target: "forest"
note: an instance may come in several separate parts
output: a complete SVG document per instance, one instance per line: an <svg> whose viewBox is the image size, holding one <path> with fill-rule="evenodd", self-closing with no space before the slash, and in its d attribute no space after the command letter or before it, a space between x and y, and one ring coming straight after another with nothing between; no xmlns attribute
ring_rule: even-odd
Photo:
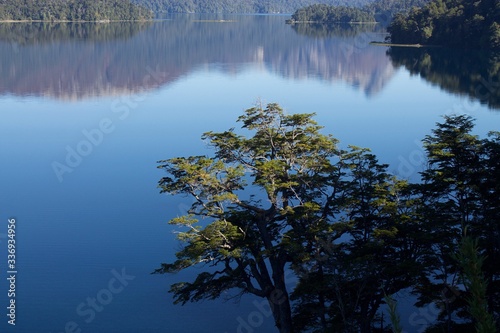
<svg viewBox="0 0 500 333"><path fill-rule="evenodd" d="M197 0L133 0L134 2L150 9L157 13L293 13L299 9L318 4L317 0L255 0L241 1L219 0L215 1ZM355 0L351 1L345 0L323 0L321 4L332 6L348 7L353 8L362 8L370 14L379 13L388 14L408 10L414 6L419 6L429 1L427 0Z"/></svg>
<svg viewBox="0 0 500 333"><path fill-rule="evenodd" d="M500 2L496 0L480 0L476 1L462 0L434 0L421 8L415 8L406 14L400 14L395 17L388 29L389 34L388 41L397 44L411 44L434 45L474 49L489 49L500 50Z"/></svg>
<svg viewBox="0 0 500 333"><path fill-rule="evenodd" d="M157 14L166 13L293 13L299 9L318 4L316 0L254 0L242 1L220 0L215 1L199 0L130 0L139 7L132 6L129 0L94 1L86 0L71 0L67 1L59 0L40 1L34 0L3 0L0 4L0 20L19 20L23 19L42 20L68 21L129 20L147 19L151 17L151 11ZM379 15L378 21L383 21L397 12L407 11L414 6L420 6L429 0L324 0L321 7L325 5L340 7L343 12L356 16L354 20L371 20L373 15Z"/></svg>
<svg viewBox="0 0 500 333"><path fill-rule="evenodd" d="M361 9L357 8L342 6L332 6L324 4L315 4L298 10L292 15L291 22L299 22L330 23L334 23L375 22L375 17L370 13Z"/></svg>
<svg viewBox="0 0 500 333"><path fill-rule="evenodd" d="M171 220L170 224L178 226L179 249L173 262L163 264L154 272L162 274L194 269L199 273L193 281L179 281L170 287L177 304L218 298L230 294L252 294L267 300L278 331L282 333L301 332L402 332L398 317L398 305L393 296L402 290L410 290L416 300L415 306L425 310L432 306L437 311L432 320L417 312L410 319L416 330L430 332L496 332L500 310L500 206L498 202L500 191L500 132L491 132L485 139L473 134L474 119L466 115L448 115L422 140L423 146L418 158L422 167L419 182L411 182L389 172L389 165L380 162L369 149L353 146L341 148L336 138L321 133L322 128L313 118L315 114L286 114L277 103L252 107L238 118L242 130L231 129L224 132L206 132L202 137L213 150L213 155L177 157L157 162L166 174L159 182L160 192L191 197L194 201L187 213ZM380 306L389 304L390 323L381 321Z"/></svg>
<svg viewBox="0 0 500 333"><path fill-rule="evenodd" d="M378 22L384 24L388 24L392 19L395 14L407 12L414 7L421 7L429 1L427 0L377 0L360 7L331 5L323 4L316 4L301 8L294 12L289 23L298 22L310 22L330 24L333 23L368 22Z"/></svg>
<svg viewBox="0 0 500 333"><path fill-rule="evenodd" d="M150 9L157 13L292 13L297 9L317 3L319 1L313 0L249 0L245 1L223 0L212 1L204 0L133 0L134 2ZM363 6L373 0L325 0L321 2L332 5L358 7Z"/></svg>
<svg viewBox="0 0 500 333"><path fill-rule="evenodd" d="M154 15L150 10L136 5L127 0L50 0L46 1L30 0L3 0L0 4L0 20L21 20L44 21L133 21L151 19Z"/></svg>

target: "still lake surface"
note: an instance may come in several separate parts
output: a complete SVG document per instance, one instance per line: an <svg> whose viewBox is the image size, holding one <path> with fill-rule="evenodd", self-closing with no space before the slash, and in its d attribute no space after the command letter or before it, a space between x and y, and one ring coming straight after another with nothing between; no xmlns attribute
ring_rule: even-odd
<svg viewBox="0 0 500 333"><path fill-rule="evenodd" d="M172 260L178 247L173 227L167 225L168 219L184 213L191 200L161 195L156 186L163 173L156 169L156 161L172 157L211 153L199 136L208 130L221 131L237 126L235 119L258 101L279 103L289 113L314 112L325 133L332 133L345 147L349 144L370 148L398 176L415 180L423 163L420 141L446 113L469 113L477 119L476 133L483 137L489 130L500 130L500 92L497 58L488 54L439 50L394 50L368 44L372 40L383 41L384 33L372 28L359 28L327 30L319 26L285 26L286 16L216 16L225 22L207 22L208 16L180 15L167 20L148 23L74 24L0 24L0 310L1 332L121 332L274 332L272 318L250 297L244 297L240 303L216 301L175 306L167 292L171 283L192 278L197 271L167 276L149 275L162 262ZM9 285L7 279L7 219L16 219L16 326L8 325ZM408 333L418 331L412 308L407 308L401 316Z"/></svg>

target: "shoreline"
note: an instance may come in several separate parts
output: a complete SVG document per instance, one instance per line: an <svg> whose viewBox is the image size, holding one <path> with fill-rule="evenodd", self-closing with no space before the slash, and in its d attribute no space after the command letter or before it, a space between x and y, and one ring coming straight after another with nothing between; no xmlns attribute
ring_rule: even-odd
<svg viewBox="0 0 500 333"><path fill-rule="evenodd" d="M374 22L369 21L365 22L360 21L344 22L334 22L314 21L300 21L286 20L285 23L288 24L356 24L360 25L369 24L379 24L379 22L373 21Z"/></svg>
<svg viewBox="0 0 500 333"><path fill-rule="evenodd" d="M155 21L155 19L133 20L97 20L93 21L79 20L35 20L25 19L23 20L0 20L0 23L104 23L125 22L150 22Z"/></svg>
<svg viewBox="0 0 500 333"><path fill-rule="evenodd" d="M420 48L438 48L443 46L435 45L413 44L398 44L394 43L380 42L373 41L368 44L378 46L398 47Z"/></svg>

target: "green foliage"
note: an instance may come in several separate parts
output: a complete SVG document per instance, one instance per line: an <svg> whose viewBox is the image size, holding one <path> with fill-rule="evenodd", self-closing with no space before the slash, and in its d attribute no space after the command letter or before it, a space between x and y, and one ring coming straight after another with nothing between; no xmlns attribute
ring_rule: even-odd
<svg viewBox="0 0 500 333"><path fill-rule="evenodd" d="M209 132L202 136L215 150L215 157L197 156L176 158L159 162L168 175L159 182L163 193L190 195L195 200L186 216L177 217L170 222L188 229L177 236L183 245L175 262L162 265L156 273L170 273L200 265L213 266L212 271L201 273L195 281L178 283L172 286L176 301L182 303L218 297L225 291L236 288L242 293L251 293L269 300L277 325L282 332L292 332L292 302L296 303L294 310L294 330L337 328L339 318L345 318L346 327L357 327L364 332L369 330L383 299L382 288L393 293L411 285L411 272L418 267L414 260L419 251L418 246L410 245L415 226L407 216L412 211L400 205L407 185L386 173L387 165L380 164L369 150L357 147L341 150L337 148L337 140L330 136L320 134L321 127L312 119L313 114L286 115L278 104L269 104L264 108L260 105L249 109L237 120L253 135L248 138L232 130L219 133ZM289 265L300 281L289 300L285 282L285 269ZM273 304L272 295L278 292L286 296L280 304ZM245 194L247 187L259 195ZM201 225L200 217L206 221Z"/></svg>
<svg viewBox="0 0 500 333"><path fill-rule="evenodd" d="M400 317L397 311L397 304L395 300L391 297L385 294L384 299L384 300L388 306L389 313L392 326L392 332L395 333L402 333L403 331L400 322Z"/></svg>
<svg viewBox="0 0 500 333"><path fill-rule="evenodd" d="M202 0L134 0L134 2L151 9L157 13L291 13L300 8L315 4L317 0L247 0L243 1L225 0L210 1ZM324 0L323 3L338 6L355 6L360 7L372 1L370 0Z"/></svg>
<svg viewBox="0 0 500 333"><path fill-rule="evenodd" d="M497 261L500 248L498 241L500 229L498 216L499 204L491 200L491 195L498 195L498 189L492 184L498 180L498 164L491 166L491 158L497 158L498 141L488 139L481 139L471 133L474 123L471 117L463 115L445 117L445 122L438 124L432 135L428 136L424 139L424 147L427 153L429 166L422 174L423 183L416 186L421 199L425 204L420 211L421 222L426 228L425 232L428 237L430 251L421 258L425 268L425 273L414 288L419 297L418 306L433 302L441 305L440 321L444 323L449 331L454 324L453 317L471 318L471 314L467 309L470 290L461 291L461 281L457 279L459 272L463 270L454 258L455 254L466 250L460 243L466 231L473 237L478 239L478 249L488 257L493 256ZM488 307L496 316L500 311L497 300L500 291L498 282L500 275L496 264L485 259L483 269L485 278L489 283L485 295Z"/></svg>
<svg viewBox="0 0 500 333"><path fill-rule="evenodd" d="M478 241L466 236L462 238L458 253L453 257L459 264L462 270L464 284L470 295L467 300L469 305L469 311L475 321L476 333L496 333L495 321L493 317L488 311L488 307L486 295L487 290L486 286L486 282L482 272L482 267L484 263L484 257L478 254Z"/></svg>
<svg viewBox="0 0 500 333"><path fill-rule="evenodd" d="M407 14L398 14L388 28L390 35L389 39L392 43L438 45L467 48L486 49L500 49L498 42L500 14L497 0L480 0L476 1L462 0L433 0L422 8L414 8Z"/></svg>
<svg viewBox="0 0 500 333"><path fill-rule="evenodd" d="M184 229L177 235L182 246L174 262L162 264L154 273L174 273L193 267L205 267L192 282L177 282L171 288L176 303L218 298L232 290L267 298L279 332L372 332L381 306L385 301L389 306L393 330L401 331L394 301L386 296L410 287L418 297L418 307L434 302L440 310L438 320L430 329L471 329L467 320L474 321L480 331L491 332L495 324L487 312L499 316L500 270L497 264L500 253L500 208L498 204L499 182L500 133L495 132L483 140L471 133L475 124L469 116L448 116L423 140L429 166L422 173L422 183L410 184L393 177L368 149L351 146L346 150L338 148L338 141L331 136L320 134L322 128L313 119L313 114L287 115L278 104L271 103L264 107L260 105L247 110L238 120L251 135L247 137L232 129L224 132L206 132L203 137L215 151L214 157L200 156L180 157L158 162L168 175L158 182L162 192L190 196L194 201L186 215L174 218L169 222ZM461 240L466 230L479 241L475 243ZM290 275L297 282L289 292L287 282ZM462 271L464 279L457 278Z"/></svg>
<svg viewBox="0 0 500 333"><path fill-rule="evenodd" d="M429 0L378 0L369 2L359 9L350 4L345 6L339 5L315 4L296 10L292 16L290 22L310 22L331 24L332 23L374 22L378 22L384 24L388 24L396 13L403 13L408 12L411 8L423 6Z"/></svg>
<svg viewBox="0 0 500 333"><path fill-rule="evenodd" d="M13 0L4 0L0 5L0 20L23 20L46 21L100 21L107 20L120 21L143 20L152 19L152 12L142 7L133 4L127 0L51 0L47 1Z"/></svg>
<svg viewBox="0 0 500 333"><path fill-rule="evenodd" d="M401 13L405 13L409 12L412 8L417 7L419 8L422 7L430 1L428 0L375 0L364 7L365 10L373 13L377 21L383 24L389 24L395 14Z"/></svg>
<svg viewBox="0 0 500 333"><path fill-rule="evenodd" d="M267 298L270 302L277 325L284 333L291 330L291 312L284 278L285 268L298 246L293 241L293 231L300 228L305 230L322 222L320 216L325 214L321 204L328 189L328 177L333 168L330 161L337 151L335 138L319 134L320 127L312 119L313 114L285 115L278 104L268 104L265 109L260 106L249 109L238 120L244 128L255 134L249 138L239 135L232 130L220 133L208 132L202 136L215 150L215 157L198 156L161 161L160 167L170 174L159 182L162 192L189 195L195 199L188 216L173 219L170 223L187 227L189 231L179 234L179 239L186 245L177 255L178 260L171 264L165 264L156 272L165 273L178 271L191 266L206 264L221 268L211 273L204 273L191 283L186 282L174 285L171 290L175 294L177 302L195 301L200 299L218 297L223 291L238 287L242 293L250 293ZM263 198L247 197L239 192L248 186L260 189ZM198 226L194 216L209 218L210 222L203 227ZM283 302L274 305L270 300L278 293L285 296Z"/></svg>
<svg viewBox="0 0 500 333"><path fill-rule="evenodd" d="M371 22L375 22L374 16L370 13L361 9L343 6L332 6L324 4L316 4L297 10L292 16L292 22L305 22L326 23L330 24L335 23Z"/></svg>

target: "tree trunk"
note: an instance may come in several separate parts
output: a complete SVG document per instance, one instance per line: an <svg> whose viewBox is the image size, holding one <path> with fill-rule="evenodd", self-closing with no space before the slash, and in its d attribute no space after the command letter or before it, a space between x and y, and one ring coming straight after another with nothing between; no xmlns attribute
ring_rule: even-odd
<svg viewBox="0 0 500 333"><path fill-rule="evenodd" d="M272 278L274 285L274 287L267 297L269 304L270 304L275 321L276 326L279 330L280 333L293 333L291 308L289 296L285 282L285 277L284 266L280 261L275 259L270 262L273 269Z"/></svg>
<svg viewBox="0 0 500 333"><path fill-rule="evenodd" d="M275 324L278 329L280 333L293 333L292 320L291 309L289 297L286 289L275 288L267 299L272 310L273 316L275 320Z"/></svg>

